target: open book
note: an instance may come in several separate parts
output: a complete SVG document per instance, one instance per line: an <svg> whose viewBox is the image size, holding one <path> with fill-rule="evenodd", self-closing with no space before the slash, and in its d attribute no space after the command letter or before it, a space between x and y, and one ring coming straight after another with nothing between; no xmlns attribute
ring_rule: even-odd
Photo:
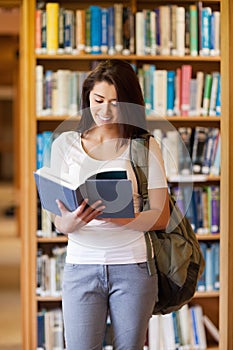
<svg viewBox="0 0 233 350"><path fill-rule="evenodd" d="M55 199L59 199L69 211L74 211L81 203L83 199L88 198L88 205L92 204L96 201L101 199L103 203L106 207L101 215L97 216L103 218L127 218L134 217L134 211L132 187L131 180L127 179L127 174L125 170L117 170L101 172L90 177L83 184L71 183L68 178L60 178L52 173L52 168L44 167L34 172L34 175L38 191L42 207L47 210L57 215L61 215Z"/></svg>

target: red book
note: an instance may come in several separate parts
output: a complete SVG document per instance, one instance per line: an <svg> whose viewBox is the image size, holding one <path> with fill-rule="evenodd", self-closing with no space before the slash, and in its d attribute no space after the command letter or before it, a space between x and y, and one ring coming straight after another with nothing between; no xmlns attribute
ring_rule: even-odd
<svg viewBox="0 0 233 350"><path fill-rule="evenodd" d="M188 114L190 107L190 82L192 75L192 66L190 65L183 65L181 69L181 114L184 116L188 116Z"/></svg>

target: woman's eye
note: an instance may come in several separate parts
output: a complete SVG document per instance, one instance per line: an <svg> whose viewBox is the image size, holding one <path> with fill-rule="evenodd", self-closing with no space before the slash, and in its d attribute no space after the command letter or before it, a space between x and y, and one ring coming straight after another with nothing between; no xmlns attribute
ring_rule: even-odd
<svg viewBox="0 0 233 350"><path fill-rule="evenodd" d="M112 101L111 104L113 107L117 107L117 101Z"/></svg>
<svg viewBox="0 0 233 350"><path fill-rule="evenodd" d="M103 103L103 100L95 99L95 102L98 103Z"/></svg>

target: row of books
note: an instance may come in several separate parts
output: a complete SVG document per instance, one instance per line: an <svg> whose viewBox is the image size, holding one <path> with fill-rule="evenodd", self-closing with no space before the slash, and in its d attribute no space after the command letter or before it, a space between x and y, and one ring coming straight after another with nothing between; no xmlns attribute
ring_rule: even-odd
<svg viewBox="0 0 233 350"><path fill-rule="evenodd" d="M218 329L208 316L204 314L201 306L197 304L193 306L184 305L179 311L164 315L153 315L149 322L148 329L148 336L143 350L190 350L194 349L203 350L207 349L207 333L209 333L218 345L219 339L219 333ZM65 350L64 333L63 318L61 308L55 308L49 310L43 309L37 313L37 350L50 350L54 349L59 350ZM103 342L103 350L113 350L110 319L106 326L106 331L105 338Z"/></svg>
<svg viewBox="0 0 233 350"><path fill-rule="evenodd" d="M88 73L87 71L73 71L66 69L60 69L56 71L48 70L44 71L44 67L41 65L36 65L36 116L57 115L64 115L77 116L79 113L81 108L80 104L82 87L84 81Z"/></svg>
<svg viewBox="0 0 233 350"><path fill-rule="evenodd" d="M177 181L176 177L180 182L185 181L185 176L195 174L211 175L218 176L220 173L220 154L221 142L220 131L218 128L206 127L200 127L198 126L194 128L188 127L177 128L177 130L174 128L164 132L162 129L154 129L153 134L160 146L164 162L166 173L169 181ZM191 176L187 178L189 182L193 182L195 178ZM204 177L202 181L206 180Z"/></svg>
<svg viewBox="0 0 233 350"><path fill-rule="evenodd" d="M136 53L138 55L173 55L184 56L185 54L209 56L216 56L220 54L220 11L212 11L211 7L203 6L202 0L185 7L174 4L168 5L161 5L153 9L144 9L133 14L132 10L121 3L116 3L108 7L93 5L86 8L73 10L60 7L59 3L48 3L43 7L36 9L36 53L57 54L61 53L78 54L88 53L97 54L119 54L127 55Z"/></svg>
<svg viewBox="0 0 233 350"><path fill-rule="evenodd" d="M65 262L66 252L66 246L53 246L52 250L50 255L46 253L41 249L37 249L37 286L36 291L37 295L44 296L61 296L62 290L62 279L64 266Z"/></svg>
<svg viewBox="0 0 233 350"><path fill-rule="evenodd" d="M220 279L219 272L220 274L219 265L219 250L220 246L219 242L200 242L200 246L205 260L205 268L203 273L198 282L197 289L197 290L201 292L206 291L210 291L219 290L220 288Z"/></svg>
<svg viewBox="0 0 233 350"><path fill-rule="evenodd" d="M49 310L43 309L37 313L37 350L65 350L64 336L63 317L61 308L57 308Z"/></svg>
<svg viewBox="0 0 233 350"><path fill-rule="evenodd" d="M216 71L209 73L205 73L202 71L192 72L192 65L189 64L185 64L173 70L157 69L155 65L145 64L140 68L138 70L138 76L144 95L147 113L151 115L166 116L220 116L221 112L221 78L220 73Z"/></svg>
<svg viewBox="0 0 233 350"><path fill-rule="evenodd" d="M220 187L211 185L196 186L182 184L179 186L172 186L171 191L174 196L181 211L189 220L193 228L194 232L200 235L207 234L216 234L220 232Z"/></svg>
<svg viewBox="0 0 233 350"><path fill-rule="evenodd" d="M140 84L143 92L147 114L158 116L220 116L221 112L221 78L220 73L216 71L206 74L202 71L198 71L194 77L192 77L192 66L188 64L183 65L175 70L166 70L156 69L156 66L152 64L144 64L137 71ZM73 71L66 69L59 69L56 71L48 70L44 71L43 65L36 65L36 116L51 115L65 115L76 116L80 113L81 105L80 106L82 86L85 79L88 73L87 71Z"/></svg>
<svg viewBox="0 0 233 350"><path fill-rule="evenodd" d="M188 350L194 349L203 350L207 349L207 330L206 323L209 322L208 327L211 323L212 330L215 334L215 340L218 339L218 329L207 316L203 314L202 306L197 304L192 306L184 305L179 311L164 315L153 315L149 322L148 337L148 350Z"/></svg>

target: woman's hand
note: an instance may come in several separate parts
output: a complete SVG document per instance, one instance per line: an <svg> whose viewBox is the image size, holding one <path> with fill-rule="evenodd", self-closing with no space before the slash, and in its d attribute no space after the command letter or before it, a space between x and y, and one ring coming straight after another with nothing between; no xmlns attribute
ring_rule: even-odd
<svg viewBox="0 0 233 350"><path fill-rule="evenodd" d="M90 206L87 207L88 199L85 199L77 209L71 212L67 209L61 201L57 200L57 205L61 212L61 216L56 216L54 222L57 229L62 233L67 234L79 229L88 223L102 213L102 210L106 207L102 205L102 201L100 200L97 201Z"/></svg>

